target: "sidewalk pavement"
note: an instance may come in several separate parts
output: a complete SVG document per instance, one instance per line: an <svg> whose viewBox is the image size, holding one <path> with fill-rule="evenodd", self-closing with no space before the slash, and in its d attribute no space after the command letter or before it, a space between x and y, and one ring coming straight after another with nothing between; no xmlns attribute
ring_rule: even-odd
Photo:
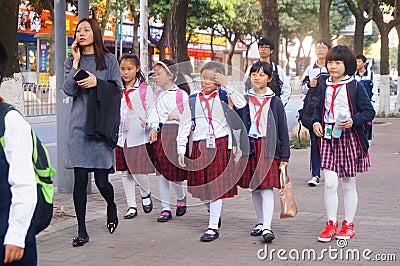
<svg viewBox="0 0 400 266"><path fill-rule="evenodd" d="M138 199L139 215L132 220L124 220L123 216L127 208L120 176L115 174L110 178L115 190L115 196L119 212L119 225L114 234L110 235L106 229L105 202L93 184L94 193L88 196L87 215L87 225L90 241L82 247L72 248L71 241L77 231L76 220L74 216L74 211L71 194L55 194L55 205L58 214L63 213L68 216L66 220L55 219L50 227L40 234L37 238L39 265L76 265L80 264L101 266L106 265L264 265L268 263L283 265L293 263L300 265L308 263L307 250L314 249L317 257L315 265L347 264L354 265L398 265L400 258L400 192L400 119L375 119L374 131L376 136L370 149L372 166L367 173L359 175L357 179L358 200L358 208L354 223L357 235L343 249L339 248L337 242L323 243L317 242L317 236L323 228L326 217L323 196L324 178L318 187L314 188L307 187L306 183L309 178L309 150L293 150L289 166L289 174L293 182L299 213L294 219L279 220L280 205L278 191L275 191L275 207L272 228L277 237L270 245L265 245L259 237L251 237L250 232L257 221L250 194L247 190L241 189L235 198L223 201L222 224L220 231L220 238L210 243L199 242L199 238L208 226L208 214L205 207L197 200L189 197L189 207L185 216L177 217L166 223L159 223L155 220L161 212L159 197L157 176L151 176L151 184L154 206L153 212L145 215L140 206L142 202ZM340 224L344 217L343 192L339 187L339 203L338 218ZM387 261L372 262L363 257L379 258ZM265 257L265 253L259 250L268 248L268 257L261 261L258 256ZM278 249L282 257L287 257L286 261L278 259ZM296 249L299 253L299 259L295 260ZM359 254L360 258L353 257L353 251L355 256ZM307 256L302 259L302 252ZM172 206L173 215L176 209ZM322 249L328 249L324 254Z"/></svg>

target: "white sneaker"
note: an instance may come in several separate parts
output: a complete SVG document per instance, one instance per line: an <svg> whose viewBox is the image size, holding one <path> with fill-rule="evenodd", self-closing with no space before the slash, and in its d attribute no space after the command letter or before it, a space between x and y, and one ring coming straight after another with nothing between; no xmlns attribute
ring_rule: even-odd
<svg viewBox="0 0 400 266"><path fill-rule="evenodd" d="M313 176L308 182L308 184L307 182L308 186L312 187L316 187L319 183L319 178L321 177L317 176Z"/></svg>

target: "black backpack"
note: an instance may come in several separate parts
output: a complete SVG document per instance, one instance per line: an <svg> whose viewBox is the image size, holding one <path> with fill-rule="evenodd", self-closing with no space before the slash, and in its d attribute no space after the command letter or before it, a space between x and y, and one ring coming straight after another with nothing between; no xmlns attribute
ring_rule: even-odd
<svg viewBox="0 0 400 266"><path fill-rule="evenodd" d="M280 79L278 69L276 64L272 62L271 63L271 64L273 68L273 77L277 83L277 86L272 86L271 88L277 97L278 95L279 99L282 93L283 81Z"/></svg>
<svg viewBox="0 0 400 266"><path fill-rule="evenodd" d="M304 100L303 101L303 108L298 111L299 113L299 120L302 124L305 127L310 130L312 130L312 120L313 118L315 105L318 103L319 99L321 96L321 86L317 86L319 87L309 89Z"/></svg>

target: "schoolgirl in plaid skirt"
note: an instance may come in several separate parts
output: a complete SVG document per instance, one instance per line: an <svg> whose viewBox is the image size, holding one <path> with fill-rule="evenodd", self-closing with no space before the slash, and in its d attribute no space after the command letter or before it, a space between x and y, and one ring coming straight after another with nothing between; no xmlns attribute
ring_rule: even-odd
<svg viewBox="0 0 400 266"><path fill-rule="evenodd" d="M156 63L154 68L156 81L157 86L162 89L156 92L156 103L154 108L157 114L160 125L157 142L153 144L154 156L154 164L159 175L159 183L162 211L157 222L168 222L172 217L170 202L170 184L174 188L177 200L176 216L183 216L186 212L186 196L184 192L183 183L186 178L187 173L185 169L179 167L177 159L177 149L176 140L181 114L185 108L189 110L188 101L188 96L191 91L182 75L178 71L177 65L172 60L164 60Z"/></svg>
<svg viewBox="0 0 400 266"><path fill-rule="evenodd" d="M190 96L190 106L191 110L185 109L182 118L177 139L180 166L185 167L188 171L188 190L194 197L198 198L204 202L210 214L208 230L200 237L200 241L212 241L219 237L220 218L223 198L231 198L237 194L237 178L234 174L234 159L232 155L231 130L227 121L226 113L231 112L235 112L231 108L235 107L239 109L245 107L246 102L242 95L229 90L220 88L220 85L225 83L226 78L224 74L224 68L222 64L212 61L205 64L201 71L201 92ZM193 135L193 145L191 153L188 160L184 156L187 147L188 137L192 128L192 122L194 126ZM223 99L226 99L230 107L224 105Z"/></svg>
<svg viewBox="0 0 400 266"><path fill-rule="evenodd" d="M276 96L270 87L276 86L276 81L273 80L273 70L271 65L266 62L259 61L252 66L249 73L250 81L246 85L246 89L247 93L246 97L248 103L246 107L246 112L242 112L242 118L247 130L246 131L249 139L248 144L250 148L242 148L242 150L249 150L250 154L246 156L242 156L238 163L237 172L241 177L238 183L242 188L249 188L252 194L253 203L259 221L251 232L251 236L262 236L265 242L271 242L275 237L271 227L274 205L273 188L280 188L280 166L287 166L290 155L290 149L287 122L284 107L281 100Z"/></svg>
<svg viewBox="0 0 400 266"><path fill-rule="evenodd" d="M124 217L126 219L132 219L138 214L137 210L135 190L135 180L139 184L142 200L142 208L146 214L152 211L153 205L149 188L149 178L147 174L156 172L148 154L150 150L150 142L154 142L157 138L157 132L148 125L152 124L158 126L158 118L155 113L151 114L154 97L151 88L145 83L145 79L140 69L139 59L136 55L128 54L123 54L120 59L120 70L122 79L125 87L123 90L123 96L121 100L121 121L119 131L119 137L116 149L116 167L117 171L121 171L122 179L128 206L128 210Z"/></svg>
<svg viewBox="0 0 400 266"><path fill-rule="evenodd" d="M356 59L352 51L347 46L336 46L328 52L326 62L330 76L326 82L322 83L320 100L315 109L313 124L314 132L319 139L321 160L321 166L325 179L325 189L324 194L327 219L325 228L317 238L322 242L328 242L335 237L339 239L350 239L354 237L355 233L353 220L357 209L358 199L356 188L356 174L360 172L366 172L370 166L367 136L363 126L374 118L375 112L365 89L352 77L356 70ZM340 230L338 230L337 213L338 203L337 186L340 178L344 189L344 202L345 216Z"/></svg>

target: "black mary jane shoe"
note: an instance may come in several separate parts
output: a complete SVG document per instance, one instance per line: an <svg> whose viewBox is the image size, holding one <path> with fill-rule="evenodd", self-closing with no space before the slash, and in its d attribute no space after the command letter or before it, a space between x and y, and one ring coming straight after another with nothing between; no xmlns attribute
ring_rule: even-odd
<svg viewBox="0 0 400 266"><path fill-rule="evenodd" d="M160 217L156 220L159 222L166 222L172 219L172 215L171 211L167 210L163 210L161 213Z"/></svg>
<svg viewBox="0 0 400 266"><path fill-rule="evenodd" d="M263 231L262 229L262 225L264 224L260 223L257 223L259 224L256 224L254 228L251 232L251 236L261 236Z"/></svg>
<svg viewBox="0 0 400 266"><path fill-rule="evenodd" d="M273 242L271 241L275 239L275 236L273 232L271 231L273 230L268 229L264 229L262 233L262 236L265 243L268 243Z"/></svg>
<svg viewBox="0 0 400 266"><path fill-rule="evenodd" d="M187 209L186 204L186 194L185 197L183 199L179 200L177 200L177 203L176 216L183 216L186 212Z"/></svg>
<svg viewBox="0 0 400 266"><path fill-rule="evenodd" d="M129 209L128 209L126 214L124 215L124 219L132 219L138 215L137 208L135 207L129 207Z"/></svg>
<svg viewBox="0 0 400 266"><path fill-rule="evenodd" d="M117 208L115 203L111 204L113 205L107 206L107 228L110 234L113 234L116 229L118 225Z"/></svg>
<svg viewBox="0 0 400 266"><path fill-rule="evenodd" d="M200 241L205 242L210 242L218 238L219 238L219 231L217 229L213 229L209 228L207 229L210 230L214 231L214 234L211 234L205 233L200 237Z"/></svg>
<svg viewBox="0 0 400 266"><path fill-rule="evenodd" d="M84 236L79 236L79 235L75 237L74 237L72 241L72 246L74 247L78 247L82 246L86 243L89 242L89 237L88 235Z"/></svg>
<svg viewBox="0 0 400 266"><path fill-rule="evenodd" d="M146 197L142 197L142 203L143 211L146 213L150 213L152 211L153 207L153 203L151 199L151 193L149 193ZM148 205L144 205L143 202L144 199L146 199L149 198L150 200L150 204Z"/></svg>

